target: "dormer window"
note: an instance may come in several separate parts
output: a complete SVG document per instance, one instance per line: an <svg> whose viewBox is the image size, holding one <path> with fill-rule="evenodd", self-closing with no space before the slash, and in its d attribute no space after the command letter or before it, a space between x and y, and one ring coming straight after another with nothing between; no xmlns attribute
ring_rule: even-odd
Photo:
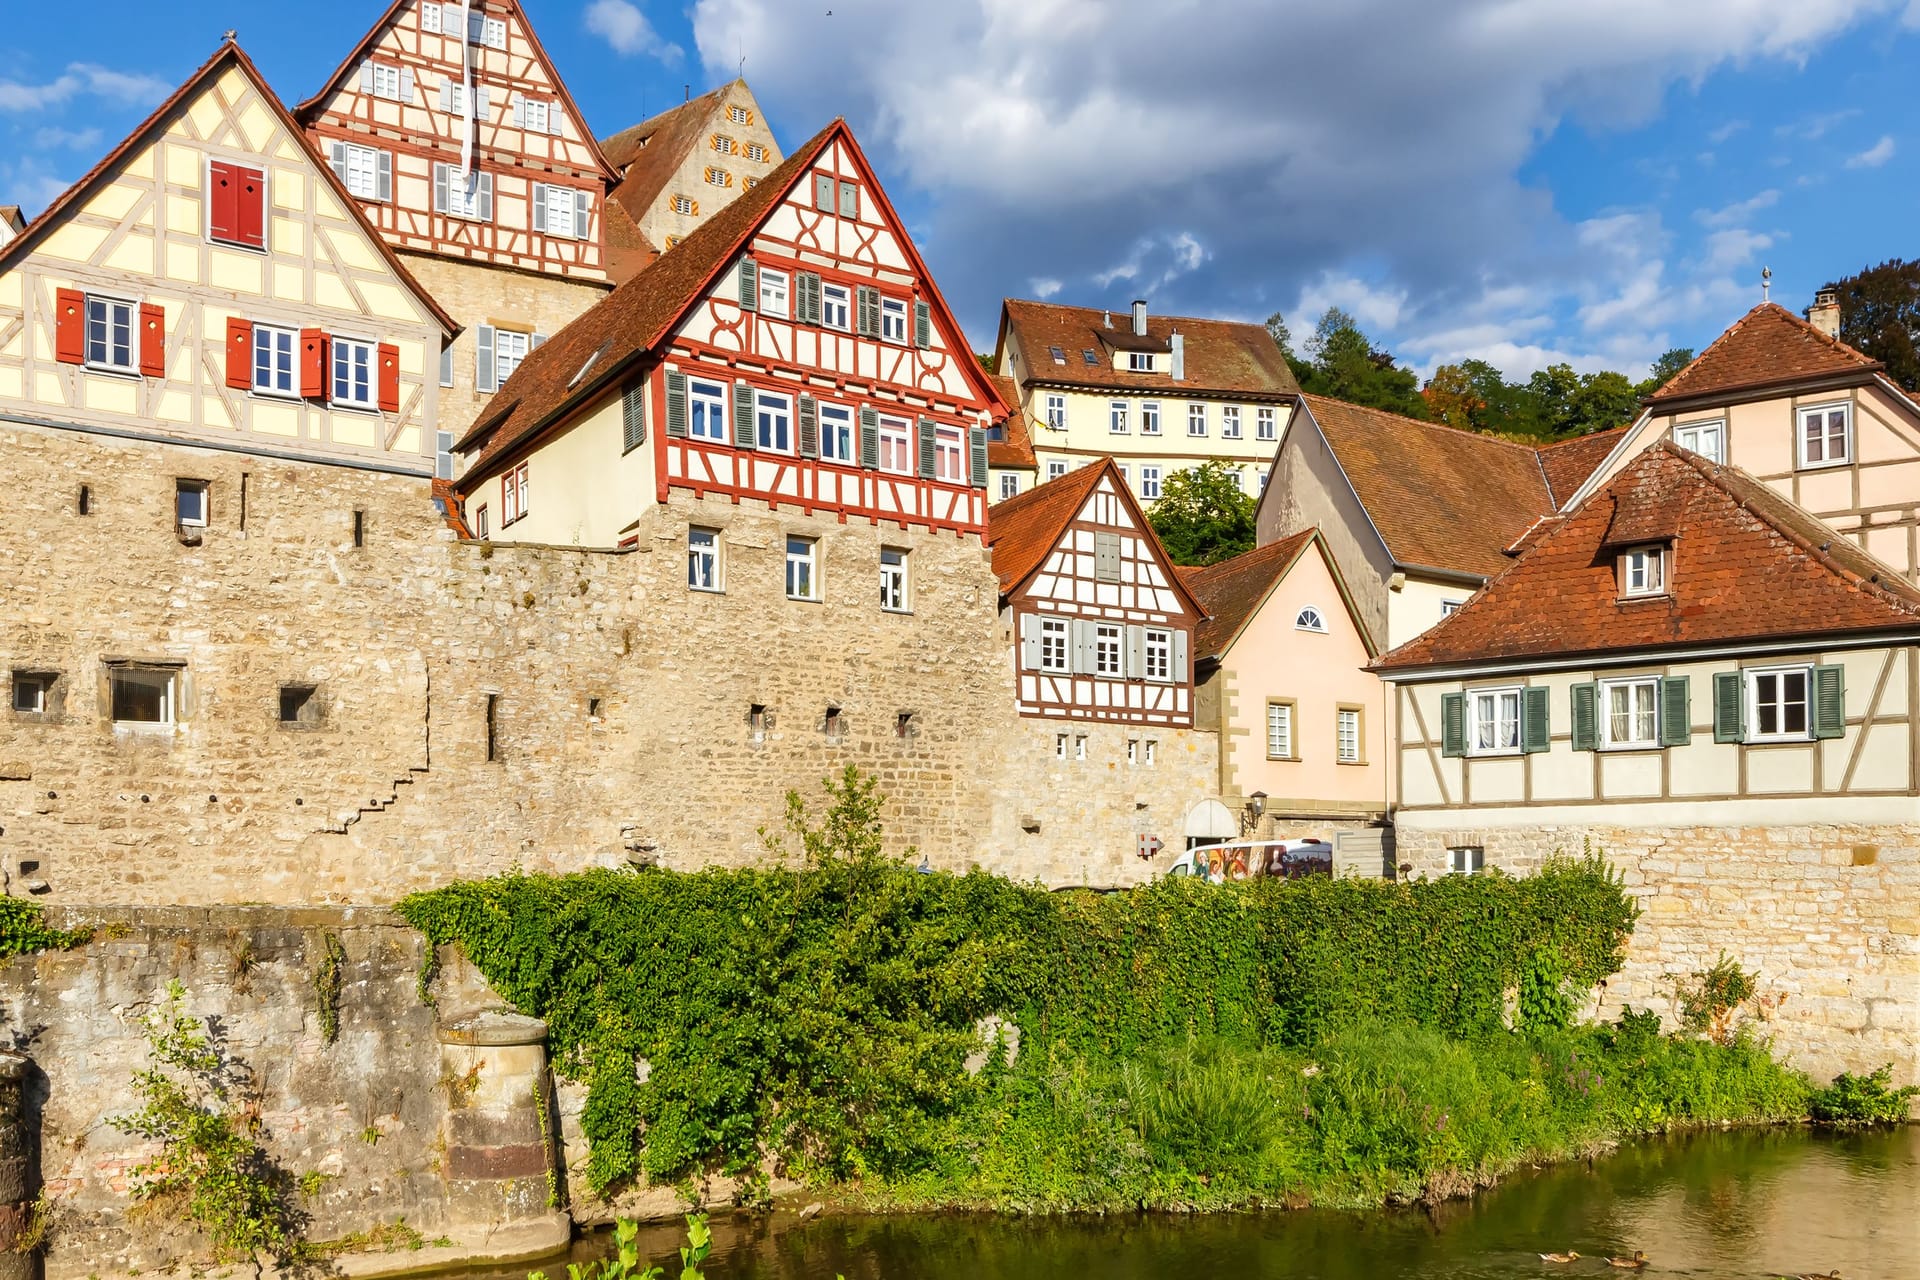
<svg viewBox="0 0 1920 1280"><path fill-rule="evenodd" d="M1627 598L1657 596L1666 594L1665 549L1662 545L1629 549L1621 556L1619 568L1621 597Z"/></svg>
<svg viewBox="0 0 1920 1280"><path fill-rule="evenodd" d="M1150 373L1154 371L1154 358L1153 353L1133 352L1128 355L1129 365L1129 371Z"/></svg>

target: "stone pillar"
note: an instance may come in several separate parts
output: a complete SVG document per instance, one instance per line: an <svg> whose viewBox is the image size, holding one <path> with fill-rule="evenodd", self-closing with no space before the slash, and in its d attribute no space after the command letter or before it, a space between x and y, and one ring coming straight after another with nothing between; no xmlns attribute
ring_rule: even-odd
<svg viewBox="0 0 1920 1280"><path fill-rule="evenodd" d="M459 1019L440 1028L442 1085L448 1096L443 1172L452 1222L497 1227L549 1219L559 1211L559 1189L545 1043L547 1031L545 1022L511 1013L489 1012Z"/></svg>
<svg viewBox="0 0 1920 1280"><path fill-rule="evenodd" d="M33 1157L34 1136L29 1127L25 1104L25 1088L30 1062L23 1056L0 1050L0 1280L29 1280L36 1272L36 1256L15 1251L16 1242L28 1228L34 1191L29 1182Z"/></svg>

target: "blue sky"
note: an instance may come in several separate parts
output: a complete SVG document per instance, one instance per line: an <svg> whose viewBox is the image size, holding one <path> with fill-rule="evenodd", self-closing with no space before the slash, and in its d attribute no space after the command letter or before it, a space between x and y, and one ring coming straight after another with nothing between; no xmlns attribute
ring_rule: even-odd
<svg viewBox="0 0 1920 1280"><path fill-rule="evenodd" d="M525 0L532 20L594 127L610 133L744 69L782 143L802 141L834 114L848 117L976 344L991 346L1002 295L1117 306L1144 295L1158 311L1261 319L1278 309L1302 335L1327 304L1345 305L1375 337L1416 367L1480 355L1518 377L1551 360L1637 372L1668 346L1702 346L1758 299L1760 267L1773 267L1775 299L1799 309L1825 280L1889 257L1920 257L1920 0L1351 0L1337 6L1291 0L850 0ZM274 9L227 0L95 0L83 10L11 0L0 33L0 201L38 209L124 135L233 28L288 101L307 97L384 7L376 0Z"/></svg>

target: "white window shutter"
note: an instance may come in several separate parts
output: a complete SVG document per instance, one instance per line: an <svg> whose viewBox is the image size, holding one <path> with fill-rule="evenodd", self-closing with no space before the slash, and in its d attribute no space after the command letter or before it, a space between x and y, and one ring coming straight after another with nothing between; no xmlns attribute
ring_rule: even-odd
<svg viewBox="0 0 1920 1280"><path fill-rule="evenodd" d="M479 184L479 216L482 221L491 222L493 210L492 198L493 194L493 179L491 174L481 174Z"/></svg>
<svg viewBox="0 0 1920 1280"><path fill-rule="evenodd" d="M377 157L377 177L376 198L383 203L392 200L392 152L380 151Z"/></svg>
<svg viewBox="0 0 1920 1280"><path fill-rule="evenodd" d="M442 111L451 113L453 109L452 95L453 81L449 78L443 78L439 86L439 106Z"/></svg>
<svg viewBox="0 0 1920 1280"><path fill-rule="evenodd" d="M1188 678L1188 645L1189 637L1187 631L1175 631L1173 639L1173 663L1171 675L1173 683L1185 683Z"/></svg>
<svg viewBox="0 0 1920 1280"><path fill-rule="evenodd" d="M400 99L404 104L413 105L415 98L415 78L413 69L409 67L402 67L400 71Z"/></svg>
<svg viewBox="0 0 1920 1280"><path fill-rule="evenodd" d="M479 85L475 91L475 107L474 118L485 122L489 117L490 98L488 85Z"/></svg>
<svg viewBox="0 0 1920 1280"><path fill-rule="evenodd" d="M549 189L546 183L533 183L533 230L537 233L547 232Z"/></svg>
<svg viewBox="0 0 1920 1280"><path fill-rule="evenodd" d="M575 218L574 225L576 239L588 239L588 220L590 199L586 191L575 191L574 195L575 205Z"/></svg>
<svg viewBox="0 0 1920 1280"><path fill-rule="evenodd" d="M338 140L332 140L329 144L329 163L335 174L344 183L346 179L345 142Z"/></svg>
<svg viewBox="0 0 1920 1280"><path fill-rule="evenodd" d="M516 91L511 94L510 107L513 127L524 129L526 125L526 102L522 94Z"/></svg>
<svg viewBox="0 0 1920 1280"><path fill-rule="evenodd" d="M444 163L436 163L433 167L434 186L433 203L434 212L443 214L447 212L450 206L450 173L449 166Z"/></svg>
<svg viewBox="0 0 1920 1280"><path fill-rule="evenodd" d="M369 94L373 93L373 67L371 61L363 61L360 67L359 80L361 93Z"/></svg>
<svg viewBox="0 0 1920 1280"><path fill-rule="evenodd" d="M478 326L476 377L475 386L477 392L490 393L497 389L497 371L495 359L495 330L489 326Z"/></svg>
<svg viewBox="0 0 1920 1280"><path fill-rule="evenodd" d="M1130 679L1144 678L1146 674L1145 647L1146 632L1143 626L1130 625L1126 629L1126 639L1127 645L1125 674Z"/></svg>
<svg viewBox="0 0 1920 1280"><path fill-rule="evenodd" d="M1037 670L1041 664L1041 620L1036 616L1024 614L1021 618L1021 634L1020 638L1021 668L1025 670Z"/></svg>
<svg viewBox="0 0 1920 1280"><path fill-rule="evenodd" d="M555 136L563 136L565 132L566 113L560 102L556 100L550 105L549 114L549 132Z"/></svg>

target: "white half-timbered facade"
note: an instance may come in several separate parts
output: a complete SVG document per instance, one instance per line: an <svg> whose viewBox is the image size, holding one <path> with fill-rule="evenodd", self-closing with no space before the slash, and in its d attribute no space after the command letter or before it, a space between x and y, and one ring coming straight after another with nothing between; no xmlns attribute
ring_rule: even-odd
<svg viewBox="0 0 1920 1280"><path fill-rule="evenodd" d="M1192 728L1193 724L1192 634L1204 614L1182 582L1111 459L1106 459L995 506L991 534L995 571L1001 582L1003 618L1015 640L1018 674L1018 709L1024 717Z"/></svg>

